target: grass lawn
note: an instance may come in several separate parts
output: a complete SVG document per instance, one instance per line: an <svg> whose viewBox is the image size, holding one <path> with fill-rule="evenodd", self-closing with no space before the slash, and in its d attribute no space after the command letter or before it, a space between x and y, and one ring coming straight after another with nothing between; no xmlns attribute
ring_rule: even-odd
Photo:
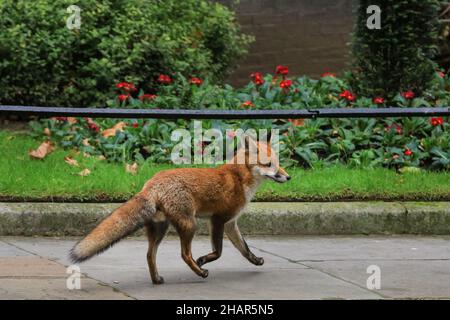
<svg viewBox="0 0 450 320"><path fill-rule="evenodd" d="M0 201L123 201L138 191L149 178L159 171L174 166L146 164L140 167L138 175L134 176L126 172L123 165L109 163L92 158L74 155L73 151L59 149L50 154L43 160L29 159L28 150L37 148L41 143L23 134L0 131ZM292 179L289 183L281 184L266 181L256 196L255 200L264 201L328 201L351 200L450 200L450 172L427 172L398 174L392 170L382 169L351 169L339 166L317 170L289 169ZM71 167L63 161L65 156L72 156L79 161L79 167ZM92 171L86 178L76 174L86 168Z"/></svg>

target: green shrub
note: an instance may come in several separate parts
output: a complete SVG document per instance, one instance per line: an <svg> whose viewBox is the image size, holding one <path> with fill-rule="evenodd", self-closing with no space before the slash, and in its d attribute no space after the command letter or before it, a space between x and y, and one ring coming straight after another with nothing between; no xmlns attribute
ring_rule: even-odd
<svg viewBox="0 0 450 320"><path fill-rule="evenodd" d="M226 77L238 58L244 55L251 38L241 34L233 13L224 6L205 0L111 0L107 1L81 0L74 2L70 0L56 1L0 0L0 104L7 104L86 107L84 106L102 106L110 95L114 84L120 81L129 81L150 91L160 73L179 72L187 76L194 75L216 81ZM65 26L70 14L65 10L73 3L81 8L81 28L70 30Z"/></svg>
<svg viewBox="0 0 450 320"><path fill-rule="evenodd" d="M391 98L399 92L413 90L417 95L427 89L437 67L432 58L437 54L437 33L439 25L438 16L441 1L437 0L360 0L358 11L354 37L353 51L357 70L353 84L361 94L372 95L379 95ZM378 5L381 9L381 29L370 30L367 26L367 20L369 16L366 11L370 5Z"/></svg>

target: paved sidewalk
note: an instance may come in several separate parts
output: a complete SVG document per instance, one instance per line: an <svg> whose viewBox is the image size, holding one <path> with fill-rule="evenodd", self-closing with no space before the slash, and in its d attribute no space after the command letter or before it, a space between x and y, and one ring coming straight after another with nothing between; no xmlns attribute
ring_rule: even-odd
<svg viewBox="0 0 450 320"><path fill-rule="evenodd" d="M257 267L250 264L226 240L222 259L205 266L210 271L208 279L202 279L193 274L180 257L178 239L171 237L162 242L158 256L159 273L166 279L166 284L154 287L150 282L145 259L147 244L144 238L127 239L101 255L81 265L81 290L68 290L66 286L67 275L65 266L70 264L66 255L76 239L32 238L0 237L0 299L361 299L406 298L450 298L450 236L429 237L378 236L374 237L263 237L247 239L256 255L264 257L265 266ZM367 267L375 265L381 269L381 290L368 290L366 284L368 276ZM205 237L197 237L194 241L193 253L197 257L210 251L209 239Z"/></svg>

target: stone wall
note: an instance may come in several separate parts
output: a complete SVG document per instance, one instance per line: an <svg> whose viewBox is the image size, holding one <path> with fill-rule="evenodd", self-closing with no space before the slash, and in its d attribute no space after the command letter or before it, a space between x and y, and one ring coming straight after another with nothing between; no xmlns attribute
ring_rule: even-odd
<svg viewBox="0 0 450 320"><path fill-rule="evenodd" d="M251 47L249 56L241 62L238 68L230 79L232 83L238 85L247 82L249 74L255 71L265 72L272 72L278 64L289 65L292 74L304 74L315 77L319 76L326 71L340 73L348 64L350 58L348 45L353 24L353 12L354 0L242 0L237 4L232 0L216 0L231 7L237 12L239 22L244 32L255 36L256 40Z"/></svg>

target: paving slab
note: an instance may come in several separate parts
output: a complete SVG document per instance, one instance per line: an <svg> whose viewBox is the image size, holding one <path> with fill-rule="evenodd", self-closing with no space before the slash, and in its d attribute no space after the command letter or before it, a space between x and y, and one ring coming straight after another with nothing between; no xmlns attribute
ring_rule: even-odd
<svg viewBox="0 0 450 320"><path fill-rule="evenodd" d="M0 300L23 299L101 299L113 300L132 299L128 296L101 282L81 274L80 279L82 285L80 290L69 290L67 284L67 279L69 275L65 266L60 263L45 258L6 242L0 240ZM59 246L54 241L54 247Z"/></svg>
<svg viewBox="0 0 450 320"><path fill-rule="evenodd" d="M438 236L434 237L428 236L344 236L323 236L319 237L286 237L281 239L277 238L260 238L254 246L270 253L296 261L312 261L331 260L335 261L344 260L364 260L375 259L379 260L394 259L400 260L405 259L450 259L450 236Z"/></svg>
<svg viewBox="0 0 450 320"><path fill-rule="evenodd" d="M0 300L26 300L30 299L37 300L93 300L126 300L131 298L124 294L116 291L110 287L103 284L96 280L88 278L82 278L82 290L68 290L66 286L66 278L41 279L31 278L29 279L1 279L0 294Z"/></svg>
<svg viewBox="0 0 450 320"><path fill-rule="evenodd" d="M372 260L348 261L305 262L305 264L317 270L323 271L331 275L358 285L362 287L366 285L368 275L366 269L370 266L375 266L379 267L381 278L380 284L381 286L377 293L386 297L398 299L450 299L450 260Z"/></svg>
<svg viewBox="0 0 450 320"><path fill-rule="evenodd" d="M48 279L39 278L39 274L34 274L32 286L45 279L52 294L38 292L35 297L56 297L74 299L90 297L99 299L103 297L95 282L115 294L115 298L156 299L387 299L404 298L419 299L450 298L450 236L427 237L419 236L341 236L273 237L251 237L247 239L255 254L264 257L265 265L258 267L248 263L229 242L225 240L223 256L217 261L207 265L210 275L205 279L197 277L180 258L180 246L178 238L168 237L163 242L158 253L158 265L160 273L166 280L165 285L155 286L150 283L146 262L147 241L143 238L132 238L126 239L104 253L80 265L81 271L85 276L82 280L82 288L88 292L80 297L73 293L64 293L64 286L54 287L56 279L51 267L54 263L64 269L70 263L66 254L78 239L28 238L6 237L0 239L0 252L11 252L2 247L2 243L32 255L23 257L3 257L11 263L12 259L23 264L32 259L49 259ZM381 271L381 290L371 290L367 288L367 266L378 265ZM13 278L19 274L27 274L26 270L18 271L3 278L10 284L8 294L14 297L22 297L20 289L14 290L14 285L28 280L24 278ZM195 237L193 247L194 256L198 257L211 251L208 237Z"/></svg>
<svg viewBox="0 0 450 320"><path fill-rule="evenodd" d="M0 257L0 277L15 277L19 278L26 277L53 277L66 278L66 269L60 264L40 257L32 256L26 256L24 257L5 257L7 258Z"/></svg>
<svg viewBox="0 0 450 320"><path fill-rule="evenodd" d="M24 256L28 256L32 255L32 254L25 251L14 246L1 241L0 242L0 257L11 257Z"/></svg>
<svg viewBox="0 0 450 320"><path fill-rule="evenodd" d="M80 265L81 272L101 281L137 299L352 299L357 297L367 299L378 299L379 295L339 280L305 266L288 262L284 259L268 254L260 253L265 259L265 266L258 267L247 262L227 240L224 244L224 253L220 260L207 265L211 275L206 279L199 278L181 260L179 240L175 238L170 238L161 244L158 256L158 267L167 284L158 287L151 284L146 263L147 240L126 239L106 252ZM6 238L8 243L41 256L45 256L64 265L70 265L67 255L68 251L76 241L72 240L37 239L21 238ZM206 254L211 250L209 239L205 237L198 237L194 240L193 251L195 256ZM258 243L259 239L249 239L248 243Z"/></svg>
<svg viewBox="0 0 450 320"><path fill-rule="evenodd" d="M328 274L362 287L366 287L369 266L379 266L381 273L381 289L376 291L380 295L391 298L410 298L414 299L429 298L450 298L450 237L446 236L432 237L412 237L392 236L388 237L372 236L370 237L341 237L299 238L267 241L262 239L258 245L261 250Z"/></svg>

